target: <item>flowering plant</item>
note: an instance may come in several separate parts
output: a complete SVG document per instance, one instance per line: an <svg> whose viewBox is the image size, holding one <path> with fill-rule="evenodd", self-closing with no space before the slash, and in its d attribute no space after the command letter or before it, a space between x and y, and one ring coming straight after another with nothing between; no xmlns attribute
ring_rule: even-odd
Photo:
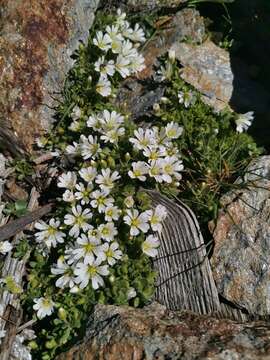
<svg viewBox="0 0 270 360"><path fill-rule="evenodd" d="M255 150L246 134L237 134L231 126L232 116L215 114L201 102L198 94L180 79L178 66L173 53L161 61L160 81L166 84L164 95L151 111L151 121L144 116L137 124L126 111L125 106L117 105L115 100L122 80L143 70L145 66L141 48L149 34L138 24L131 25L124 12L118 11L116 16L97 17L88 45L80 45L74 56L74 66L68 76L63 93L64 101L58 106L57 117L58 121L54 131L45 138L39 139L38 146L44 145L53 152L58 174L55 186L51 185L50 192L58 203L50 218L38 221L35 225L34 246L29 264L26 291L22 296L26 312L37 320L36 329L39 337L29 345L35 350L35 357L43 360L54 359L58 349L79 336L94 305L98 302L142 306L150 300L154 292L156 275L152 268L152 260L158 253L159 241L158 237L167 214L166 208L161 205L153 207L144 189L155 189L164 193L176 195L181 191L181 198L188 202L200 217L201 224L206 225L214 217L215 207L225 182L222 171L228 167L234 170L236 162L234 155L248 161L247 152Z"/></svg>

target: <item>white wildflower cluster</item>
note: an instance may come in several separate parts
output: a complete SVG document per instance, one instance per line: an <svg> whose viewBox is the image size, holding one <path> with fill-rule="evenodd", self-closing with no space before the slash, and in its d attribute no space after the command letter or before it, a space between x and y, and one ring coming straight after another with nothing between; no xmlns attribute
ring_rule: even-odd
<svg viewBox="0 0 270 360"><path fill-rule="evenodd" d="M102 51L102 54L94 64L95 69L99 74L99 79L95 90L101 95L105 97L110 96L112 91L110 78L114 76L117 72L123 78L144 70L144 57L139 53L137 49L141 43L145 42L145 35L143 29L136 23L133 29L130 24L126 19L126 14L118 10L116 21L111 25L106 26L105 31L98 31L92 43Z"/></svg>
<svg viewBox="0 0 270 360"><path fill-rule="evenodd" d="M134 148L142 153L145 158L145 161L132 162L132 169L127 174L133 179L137 179L141 181L146 181L147 176L154 179L159 183L165 182L166 183L175 183L176 185L181 178L181 171L183 170L183 166L178 149L172 142L181 135L183 130L177 123L171 122L166 125L166 127L159 128L155 127L148 129L139 128L134 131L134 137L128 140L133 144Z"/></svg>
<svg viewBox="0 0 270 360"><path fill-rule="evenodd" d="M85 128L80 129L79 120L82 114L80 107L76 105L71 112L72 128L79 132L79 140L67 145L65 151L70 158L78 160L72 162L73 169L63 172L58 178L57 185L62 192L65 213L58 217L54 217L45 222L41 220L36 223L36 240L45 255L49 254L52 249L59 254L58 260L51 268L51 272L56 278L56 287L66 288L72 293L76 293L90 285L95 290L105 285L104 278L110 274L110 268L127 256L125 249L129 247L129 242L135 237L140 238L141 252L150 257L155 257L158 252L159 242L157 234L162 231L162 224L167 214L166 208L160 204L155 208L142 211L135 198L131 195L123 197L123 188L128 181L139 188L138 180L145 181L150 180L151 187L153 187L152 179L159 183L167 183L175 186L181 178L182 162L175 141L181 134L183 129L173 121L160 128L155 126L149 129L137 128L130 139L127 135L130 125L125 117L116 111L105 109L97 113L93 112L87 119ZM112 25L106 27L106 32L98 31L93 42L104 53L95 64L95 70L101 74L96 91L105 96L111 92L111 84L107 90L99 88L100 82L109 83L109 78L118 72L123 78L143 69L143 58L137 51L138 44L145 41L144 33L137 23L133 29L125 19L125 14L118 11L117 21ZM133 161L124 164L120 161L110 163L103 160L107 158L110 151L119 151L123 138L126 142L126 146L133 149ZM39 319L51 314L55 307L54 300L45 296L35 299L34 309ZM136 296L136 289L130 288L126 298L131 299Z"/></svg>

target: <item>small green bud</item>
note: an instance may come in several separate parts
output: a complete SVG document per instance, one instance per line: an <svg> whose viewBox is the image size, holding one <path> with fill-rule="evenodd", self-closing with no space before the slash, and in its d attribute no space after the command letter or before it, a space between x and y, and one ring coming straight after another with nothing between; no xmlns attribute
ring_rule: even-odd
<svg viewBox="0 0 270 360"><path fill-rule="evenodd" d="M60 307L58 311L58 315L59 319L64 320L62 321L66 321L67 314L65 309L61 307Z"/></svg>
<svg viewBox="0 0 270 360"><path fill-rule="evenodd" d="M125 155L125 160L128 161L131 159L131 155L127 152Z"/></svg>
<svg viewBox="0 0 270 360"><path fill-rule="evenodd" d="M33 340L29 342L28 345L32 350L33 348L33 350L38 348L38 343L37 345L36 341L33 341Z"/></svg>
<svg viewBox="0 0 270 360"><path fill-rule="evenodd" d="M101 160L100 163L102 168L107 168L108 166L107 162L105 160Z"/></svg>
<svg viewBox="0 0 270 360"><path fill-rule="evenodd" d="M64 134L65 131L63 127L59 127L58 130L59 135L60 134Z"/></svg>
<svg viewBox="0 0 270 360"><path fill-rule="evenodd" d="M112 283L114 283L116 278L114 277L116 276L112 275L109 277L109 281Z"/></svg>
<svg viewBox="0 0 270 360"><path fill-rule="evenodd" d="M112 169L116 168L115 167L115 163L114 159L110 156L107 160L108 166Z"/></svg>
<svg viewBox="0 0 270 360"><path fill-rule="evenodd" d="M57 346L57 344L55 340L53 339L49 341L46 341L45 346L47 349L52 349Z"/></svg>

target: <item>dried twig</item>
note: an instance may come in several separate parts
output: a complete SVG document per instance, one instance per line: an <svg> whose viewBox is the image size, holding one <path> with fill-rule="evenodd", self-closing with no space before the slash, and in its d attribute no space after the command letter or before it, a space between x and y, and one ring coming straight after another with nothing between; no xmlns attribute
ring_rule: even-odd
<svg viewBox="0 0 270 360"><path fill-rule="evenodd" d="M15 235L19 232L25 229L26 226L34 222L39 219L43 216L49 213L52 209L52 204L48 204L44 206L20 218L9 222L5 225L0 228L0 241L6 240Z"/></svg>

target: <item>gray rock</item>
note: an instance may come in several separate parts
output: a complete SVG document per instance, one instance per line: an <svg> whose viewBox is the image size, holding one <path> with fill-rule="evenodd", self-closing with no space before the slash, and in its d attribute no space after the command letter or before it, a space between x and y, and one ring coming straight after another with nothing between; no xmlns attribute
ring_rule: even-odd
<svg viewBox="0 0 270 360"><path fill-rule="evenodd" d="M98 4L99 0L73 0L69 1L61 0L32 1L28 0L11 0L2 2L0 12L1 31L0 44L0 110L0 122L12 130L22 142L26 149L30 149L35 137L39 136L43 129L48 127L52 122L54 100L52 94L55 98L62 87L65 76L72 64L71 54L78 46L79 40L86 41L88 36L88 32L94 18L94 12Z"/></svg>
<svg viewBox="0 0 270 360"><path fill-rule="evenodd" d="M140 309L128 307L106 306L102 305L97 306L93 315L90 319L87 333L83 341L66 353L59 356L56 360L77 360L81 359L88 360L153 360L157 359L162 360L193 360L197 359L204 360L266 360L270 358L270 350L269 346L270 336L270 328L269 324L261 322L245 324L238 323L228 320L199 315L188 312L172 312L155 302L151 306Z"/></svg>
<svg viewBox="0 0 270 360"><path fill-rule="evenodd" d="M135 0L127 0L126 3L127 7L131 10L139 11L137 10L145 11L154 10L164 8L174 8L182 4L183 3L187 2L187 0L139 0L141 1Z"/></svg>
<svg viewBox="0 0 270 360"><path fill-rule="evenodd" d="M265 316L270 314L270 220L269 216L270 212L270 156L263 156L250 164L243 178L238 180L236 185L242 184L244 186L228 193L221 200L223 208L219 214L216 227L214 231L215 248L211 262L214 276L218 291L223 297L237 305L239 307L247 310L251 314Z"/></svg>
<svg viewBox="0 0 270 360"><path fill-rule="evenodd" d="M181 73L181 77L187 82L194 86L196 89L202 93L204 101L219 111L228 105L233 93L233 75L231 67L229 53L215 45L212 41L208 40L199 46L181 42L175 42L172 47L176 54L176 57L184 67Z"/></svg>

